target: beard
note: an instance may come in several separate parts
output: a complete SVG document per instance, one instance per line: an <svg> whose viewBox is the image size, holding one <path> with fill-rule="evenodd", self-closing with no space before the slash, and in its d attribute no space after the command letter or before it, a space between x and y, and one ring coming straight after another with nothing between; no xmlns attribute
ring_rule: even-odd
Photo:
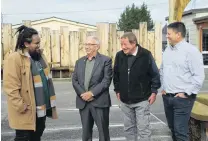
<svg viewBox="0 0 208 141"><path fill-rule="evenodd" d="M32 59L36 61L39 61L41 57L41 55L39 51L38 53L35 49L35 51L29 51L29 53Z"/></svg>

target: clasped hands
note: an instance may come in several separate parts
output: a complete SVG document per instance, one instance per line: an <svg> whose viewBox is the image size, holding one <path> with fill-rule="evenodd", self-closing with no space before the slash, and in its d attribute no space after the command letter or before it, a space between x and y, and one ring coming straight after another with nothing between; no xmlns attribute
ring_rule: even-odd
<svg viewBox="0 0 208 141"><path fill-rule="evenodd" d="M86 92L80 95L81 98L85 101L89 102L93 100L94 100L93 93L91 91L87 91L89 92Z"/></svg>

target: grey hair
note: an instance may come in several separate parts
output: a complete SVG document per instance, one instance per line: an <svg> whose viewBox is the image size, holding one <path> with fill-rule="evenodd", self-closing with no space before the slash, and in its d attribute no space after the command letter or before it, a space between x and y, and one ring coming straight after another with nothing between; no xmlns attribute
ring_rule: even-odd
<svg viewBox="0 0 208 141"><path fill-rule="evenodd" d="M100 45L100 43L99 39L95 36L89 36L88 35L87 40L92 39L96 41L96 44Z"/></svg>

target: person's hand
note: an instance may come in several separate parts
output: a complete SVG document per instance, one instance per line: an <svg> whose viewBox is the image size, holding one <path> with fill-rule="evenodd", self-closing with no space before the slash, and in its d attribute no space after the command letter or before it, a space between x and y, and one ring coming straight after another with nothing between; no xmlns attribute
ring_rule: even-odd
<svg viewBox="0 0 208 141"><path fill-rule="evenodd" d="M24 111L21 113L24 113L28 110L29 104L24 104Z"/></svg>
<svg viewBox="0 0 208 141"><path fill-rule="evenodd" d="M184 93L179 93L175 95L175 97L186 98L187 98L187 95L186 97Z"/></svg>
<svg viewBox="0 0 208 141"><path fill-rule="evenodd" d="M154 93L152 93L148 100L151 106L155 101L156 99L156 94Z"/></svg>
<svg viewBox="0 0 208 141"><path fill-rule="evenodd" d="M120 101L120 93L117 93L116 95L118 100Z"/></svg>
<svg viewBox="0 0 208 141"><path fill-rule="evenodd" d="M166 95L166 93L163 89L161 93L162 95Z"/></svg>
<svg viewBox="0 0 208 141"><path fill-rule="evenodd" d="M87 101L91 99L92 97L93 99L93 95L91 91L87 91L89 92L86 92L82 94L81 93L81 98L85 101Z"/></svg>
<svg viewBox="0 0 208 141"><path fill-rule="evenodd" d="M92 98L91 98L87 101L90 102L94 100L93 96Z"/></svg>

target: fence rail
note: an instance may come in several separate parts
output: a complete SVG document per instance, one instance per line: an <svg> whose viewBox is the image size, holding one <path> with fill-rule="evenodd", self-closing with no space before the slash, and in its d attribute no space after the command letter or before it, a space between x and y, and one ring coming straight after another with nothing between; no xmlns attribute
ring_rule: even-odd
<svg viewBox="0 0 208 141"><path fill-rule="evenodd" d="M116 23L97 23L97 32L88 31L85 29L81 29L78 31L73 31L69 30L69 27L60 27L60 30L50 30L50 27L42 27L41 31L39 32L41 40L41 46L44 50L44 53L51 64L52 68L64 68L68 67L69 71L73 71L74 69L75 63L77 59L85 55L84 44L87 36L91 35L95 35L99 38L101 46L99 52L106 55L110 57L114 60L116 53L121 49L120 40L121 37L124 33L124 31L118 31ZM139 29L133 29L132 31L136 36L140 45L145 48L151 51L153 56L155 59L158 66L159 67L161 63L162 53L162 29L160 23L156 23L153 31L147 31L147 22L143 22L138 24ZM11 53L13 52L16 44L17 35L15 35L16 29L12 29L12 24L2 24L2 57L2 61ZM23 25L24 24L28 26L31 26L31 21L23 21Z"/></svg>

